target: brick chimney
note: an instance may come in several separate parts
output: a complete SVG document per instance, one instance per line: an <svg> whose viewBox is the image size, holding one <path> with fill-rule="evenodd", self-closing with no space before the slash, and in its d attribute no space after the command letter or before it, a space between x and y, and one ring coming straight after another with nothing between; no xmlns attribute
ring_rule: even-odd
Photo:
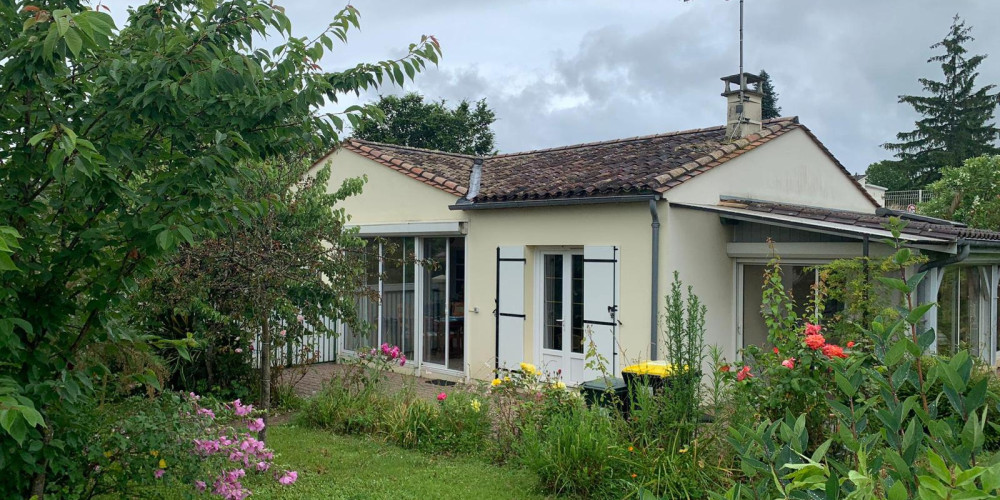
<svg viewBox="0 0 1000 500"><path fill-rule="evenodd" d="M725 90L721 95L727 98L727 113L726 132L728 140L736 140L762 130L762 104L763 94L760 88L761 79L758 75L744 73L741 75L732 75L721 78L725 83Z"/></svg>

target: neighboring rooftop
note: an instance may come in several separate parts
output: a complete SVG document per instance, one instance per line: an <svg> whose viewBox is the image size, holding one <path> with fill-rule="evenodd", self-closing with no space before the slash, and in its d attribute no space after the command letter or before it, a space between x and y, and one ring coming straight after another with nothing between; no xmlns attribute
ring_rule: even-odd
<svg viewBox="0 0 1000 500"><path fill-rule="evenodd" d="M480 189L473 201L477 203L489 202L618 196L640 194L660 194L712 168L758 147L792 130L802 129L815 140L811 132L794 117L765 121L761 131L735 141L726 141L725 127L714 127L484 157ZM371 159L410 177L458 196L468 194L468 183L475 157L471 156L352 139L343 144L344 148ZM830 155L848 178L851 174ZM829 155L829 151L816 140L817 144Z"/></svg>

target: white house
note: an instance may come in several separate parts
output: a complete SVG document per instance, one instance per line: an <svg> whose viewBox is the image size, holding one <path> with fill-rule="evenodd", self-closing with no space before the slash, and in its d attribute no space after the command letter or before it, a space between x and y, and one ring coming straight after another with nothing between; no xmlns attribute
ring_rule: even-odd
<svg viewBox="0 0 1000 500"><path fill-rule="evenodd" d="M630 361L662 357L657 322L673 271L698 294L708 308L706 343L718 344L732 360L742 346L763 340L765 333L759 310L762 271L769 254L767 238L774 240L793 294L803 294L816 278L806 267L833 259L888 252L879 241L889 234L880 226L888 214L797 117L760 121L760 93L729 88L739 76L727 77L728 124L722 126L480 158L350 139L318 162L332 164L331 191L347 178L367 176L364 193L343 204L363 236L382 237L393 245L373 244L369 285L381 292L381 302L361 302L361 311L376 328L369 332L343 332L340 348L347 353L384 342L398 344L421 372L453 377L491 378L493 369L529 361L551 371L561 370L566 382L578 383L596 376L584 366L584 337L588 329L615 372ZM996 361L1000 234L912 216L904 240L931 258L922 296L937 297L943 306L927 322L944 325L935 348L946 350L964 341L990 362ZM374 257L389 248L440 264L425 267Z"/></svg>

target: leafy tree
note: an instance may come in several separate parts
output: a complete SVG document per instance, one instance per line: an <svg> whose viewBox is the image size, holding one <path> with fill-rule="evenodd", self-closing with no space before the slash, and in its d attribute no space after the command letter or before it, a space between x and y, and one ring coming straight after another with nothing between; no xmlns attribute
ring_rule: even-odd
<svg viewBox="0 0 1000 500"><path fill-rule="evenodd" d="M995 230L1000 230L1000 155L971 158L965 161L961 167L942 169L942 177L929 187L934 197L921 208L922 212L932 216L950 219L965 223L974 227Z"/></svg>
<svg viewBox="0 0 1000 500"><path fill-rule="evenodd" d="M195 327L210 346L219 341L212 336L220 332L225 335L224 344L245 349L246 354L235 356L245 364L255 340L259 340L259 408L266 410L271 406L272 365L284 363L284 359L275 357L275 347L301 338L304 323L316 334L333 334L324 320L338 321L358 326L352 300L361 293L357 284L363 282L364 266L361 248L365 243L346 227L347 214L336 205L349 196L360 193L363 179L347 179L337 191L328 194L329 166L318 169L313 176L307 176L310 166L307 161L267 161L256 169L256 175L246 182L244 199L260 201L245 218L227 220L216 236L181 249L151 280L149 303L156 307L146 316L155 320L179 312L199 320Z"/></svg>
<svg viewBox="0 0 1000 500"><path fill-rule="evenodd" d="M917 121L915 130L897 134L898 142L884 144L884 148L894 152L900 163L899 167L906 175L908 189L921 188L940 178L942 167L960 165L969 158L998 152L995 142L1000 135L1000 131L992 121L998 101L998 94L990 92L996 86L991 84L976 89L977 70L986 55L966 56L966 44L975 39L969 34L972 29L956 16L948 34L942 41L931 45L932 49L942 48L944 53L932 57L927 61L940 63L944 76L943 82L920 77L923 88L929 95L918 96L900 95L899 102L911 105L923 118Z"/></svg>
<svg viewBox="0 0 1000 500"><path fill-rule="evenodd" d="M488 107L484 99L476 102L474 106L466 100L461 101L454 109L449 109L444 100L437 102L425 102L424 97L416 93L408 93L401 97L390 95L382 96L375 105L385 113L385 119L361 118L354 132L354 137L371 141L472 155L486 155L495 154L494 134L490 127L496 119L494 112Z"/></svg>
<svg viewBox="0 0 1000 500"><path fill-rule="evenodd" d="M781 107L777 105L779 95L775 89L771 80L770 76L766 71L762 69L759 75L762 80L759 86L760 91L763 93L762 108L762 118L765 119L779 118L781 115Z"/></svg>
<svg viewBox="0 0 1000 500"><path fill-rule="evenodd" d="M871 184L887 188L888 191L898 191L910 189L912 185L910 181L908 173L901 162L892 160L884 160L869 165L866 171L866 181Z"/></svg>
<svg viewBox="0 0 1000 500"><path fill-rule="evenodd" d="M56 491L62 497L95 472L85 459L89 437L82 428L89 420L94 381L109 372L95 353L130 345L147 346L156 339L118 327L123 306L141 278L181 244L194 244L200 236L223 227L228 219L254 213L255 208L241 201L240 180L254 174L251 165L263 158L333 146L345 115L319 113L319 107L344 92L356 92L388 82L400 84L440 56L435 39L424 37L401 59L357 66L336 74L325 72L314 62L359 24L358 11L349 6L339 12L325 31L312 39L291 36L291 24L280 8L264 0L236 0L222 3L188 0L169 0L135 8L119 31L108 14L88 9L79 2L36 2L5 0L0 3L0 205L0 224L18 232L22 249L11 258L17 270L0 269L0 318L8 318L0 332L0 464L0 497L24 497ZM255 47L257 40L271 36L285 39L271 51ZM369 108L357 107L344 110L349 121L373 114ZM183 340L170 343L183 354L191 342ZM29 407L38 411L44 420L34 419Z"/></svg>

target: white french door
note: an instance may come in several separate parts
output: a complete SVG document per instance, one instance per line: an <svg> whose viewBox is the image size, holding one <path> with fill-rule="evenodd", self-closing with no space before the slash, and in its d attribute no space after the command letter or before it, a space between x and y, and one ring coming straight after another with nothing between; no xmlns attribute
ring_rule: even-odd
<svg viewBox="0 0 1000 500"><path fill-rule="evenodd" d="M541 359L542 369L551 372L560 372L563 380L569 384L577 384L584 381L585 330L584 325L584 257L582 251L561 251L559 252L542 252L541 257L541 293L540 313Z"/></svg>

